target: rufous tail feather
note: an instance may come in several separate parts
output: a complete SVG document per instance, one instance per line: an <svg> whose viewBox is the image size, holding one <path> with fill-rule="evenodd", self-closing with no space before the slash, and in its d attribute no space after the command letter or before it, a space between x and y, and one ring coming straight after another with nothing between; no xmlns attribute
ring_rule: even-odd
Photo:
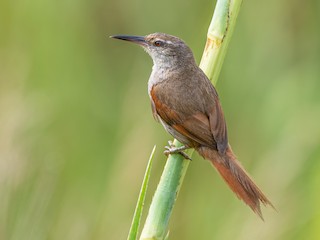
<svg viewBox="0 0 320 240"><path fill-rule="evenodd" d="M257 186L249 176L243 168L240 163L236 158L229 145L227 149L225 154L220 154L216 151L208 147L201 147L197 149L200 155L211 162L229 186L234 193L242 200L263 220L262 211L261 213L260 203L271 206L274 208L272 204Z"/></svg>

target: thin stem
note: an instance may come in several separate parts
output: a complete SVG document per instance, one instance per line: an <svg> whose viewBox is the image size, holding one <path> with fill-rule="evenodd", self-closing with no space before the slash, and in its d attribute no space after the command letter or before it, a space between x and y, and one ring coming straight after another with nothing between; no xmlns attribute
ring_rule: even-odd
<svg viewBox="0 0 320 240"><path fill-rule="evenodd" d="M145 176L144 176L142 185L136 206L136 208L134 214L132 223L129 232L127 240L135 240L137 239L139 227L143 209L144 204L150 175L153 158L156 147L155 145L154 147L149 158L148 164L145 172Z"/></svg>
<svg viewBox="0 0 320 240"><path fill-rule="evenodd" d="M167 234L169 221L172 211L175 202L184 179L190 160L184 160L180 154L174 154L169 156L158 186L153 198L145 224L141 235L140 240L155 239L164 239ZM201 60L200 67L214 84L216 84L227 49L228 44L230 40L241 4L242 0L218 0L215 9L208 32L207 40L203 55ZM178 147L182 145L176 140L173 141L174 145ZM186 152L190 157L194 150L190 149Z"/></svg>

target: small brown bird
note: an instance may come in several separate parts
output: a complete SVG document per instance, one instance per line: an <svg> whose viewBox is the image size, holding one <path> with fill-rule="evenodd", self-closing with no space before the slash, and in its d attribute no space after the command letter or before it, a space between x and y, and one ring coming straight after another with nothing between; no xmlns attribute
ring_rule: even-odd
<svg viewBox="0 0 320 240"><path fill-rule="evenodd" d="M180 153L187 157L182 151L188 148L193 148L203 157L211 162L235 194L248 205L256 213L262 218L260 203L273 206L267 198L248 175L233 153L228 141L226 122L224 116L216 90L202 70L197 66L191 49L180 39L174 36L162 33L155 33L145 36L133 36L121 35L111 36L114 38L140 44L153 59L153 66L151 75L148 84L148 90L151 101L152 111L154 116L172 136L184 144L184 147L176 148L170 147L168 153Z"/></svg>

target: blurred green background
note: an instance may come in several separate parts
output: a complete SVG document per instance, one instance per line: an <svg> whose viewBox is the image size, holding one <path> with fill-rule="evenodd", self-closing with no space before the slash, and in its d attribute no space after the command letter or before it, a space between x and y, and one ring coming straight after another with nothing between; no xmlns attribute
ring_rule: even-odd
<svg viewBox="0 0 320 240"><path fill-rule="evenodd" d="M145 210L147 210L165 162L162 151L170 137L152 117L147 91L147 80L151 71L152 61L140 47L110 39L108 35L119 34L143 35L158 31L169 33L183 38L194 51L196 59L200 60L215 3L209 0L197 1L96 0L90 1L4 0L0 2L0 239L7 240L74 239L126 239L148 157L155 143L157 148ZM229 240L320 239L320 92L320 5L319 1L280 0L262 1L244 0L217 87L228 123L230 141L240 160L274 204L279 212L264 208L265 223L235 197L208 162L195 155L187 174L170 223L170 239L220 239Z"/></svg>

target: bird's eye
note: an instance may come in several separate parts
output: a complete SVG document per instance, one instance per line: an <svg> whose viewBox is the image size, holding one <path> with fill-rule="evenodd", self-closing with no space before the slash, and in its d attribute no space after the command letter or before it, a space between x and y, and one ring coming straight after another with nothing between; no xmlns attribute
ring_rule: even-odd
<svg viewBox="0 0 320 240"><path fill-rule="evenodd" d="M158 40L159 41L155 41L154 43L155 44L153 45L158 47L163 45L163 42Z"/></svg>

